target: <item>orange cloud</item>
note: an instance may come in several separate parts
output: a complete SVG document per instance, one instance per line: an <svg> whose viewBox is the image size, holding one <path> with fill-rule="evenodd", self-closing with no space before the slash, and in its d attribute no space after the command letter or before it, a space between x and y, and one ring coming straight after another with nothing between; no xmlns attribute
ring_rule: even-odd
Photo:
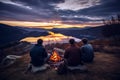
<svg viewBox="0 0 120 80"><path fill-rule="evenodd" d="M36 28L43 28L47 29L58 28L66 28L75 27L79 27L79 28L88 26L93 25L91 26L96 26L99 24L97 23L94 24L92 23L78 24L62 24L62 22L60 21L44 22L36 22L22 21L0 21L0 23L7 24L13 26L19 26L23 27Z"/></svg>

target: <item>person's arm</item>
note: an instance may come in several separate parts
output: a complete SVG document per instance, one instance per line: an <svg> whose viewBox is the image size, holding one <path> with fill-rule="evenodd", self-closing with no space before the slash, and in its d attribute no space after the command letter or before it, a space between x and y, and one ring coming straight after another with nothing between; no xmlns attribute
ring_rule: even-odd
<svg viewBox="0 0 120 80"><path fill-rule="evenodd" d="M44 50L44 57L47 57L48 55L45 49Z"/></svg>
<svg viewBox="0 0 120 80"><path fill-rule="evenodd" d="M81 55L85 52L84 49L83 45L80 49L81 53Z"/></svg>
<svg viewBox="0 0 120 80"><path fill-rule="evenodd" d="M82 58L81 48L79 49L80 57L80 64L83 65Z"/></svg>
<svg viewBox="0 0 120 80"><path fill-rule="evenodd" d="M68 49L66 49L64 54L64 58L66 58L67 59L69 55L69 53Z"/></svg>

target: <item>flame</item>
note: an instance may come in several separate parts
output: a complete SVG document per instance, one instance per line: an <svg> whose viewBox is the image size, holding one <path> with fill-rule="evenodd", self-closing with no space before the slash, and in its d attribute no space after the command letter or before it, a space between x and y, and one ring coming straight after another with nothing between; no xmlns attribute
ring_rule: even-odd
<svg viewBox="0 0 120 80"><path fill-rule="evenodd" d="M62 59L57 52L58 51L53 51L52 55L50 56L50 60L56 62L61 61L59 60L63 60Z"/></svg>

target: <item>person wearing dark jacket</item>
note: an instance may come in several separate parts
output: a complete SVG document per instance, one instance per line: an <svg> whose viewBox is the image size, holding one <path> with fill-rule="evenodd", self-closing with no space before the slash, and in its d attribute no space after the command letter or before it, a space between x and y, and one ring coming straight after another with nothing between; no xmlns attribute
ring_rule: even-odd
<svg viewBox="0 0 120 80"><path fill-rule="evenodd" d="M48 56L48 55L45 49L42 45L43 41L42 39L38 39L37 41L37 45L36 43L35 46L31 49L30 53L31 61L32 65L37 67L41 66L45 64L45 60Z"/></svg>
<svg viewBox="0 0 120 80"><path fill-rule="evenodd" d="M77 66L81 64L81 52L79 48L79 46L78 48L75 44L75 40L74 39L70 39L69 41L70 45L65 51L64 57L68 66Z"/></svg>
<svg viewBox="0 0 120 80"><path fill-rule="evenodd" d="M92 45L87 42L89 41L85 38L83 38L82 41L83 42L83 46L81 48L82 61L85 62L93 62L94 58L94 51Z"/></svg>

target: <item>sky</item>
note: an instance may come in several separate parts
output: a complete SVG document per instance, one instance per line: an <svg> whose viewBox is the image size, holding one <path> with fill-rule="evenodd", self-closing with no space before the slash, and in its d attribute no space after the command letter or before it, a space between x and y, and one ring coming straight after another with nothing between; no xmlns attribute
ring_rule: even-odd
<svg viewBox="0 0 120 80"><path fill-rule="evenodd" d="M91 27L95 26L102 25L102 20L104 19L108 19L112 16L114 16L118 14L120 14L120 0L0 0L0 23L9 24L9 25L18 26L30 27L45 28L61 28L78 27L82 27L91 26Z"/></svg>

